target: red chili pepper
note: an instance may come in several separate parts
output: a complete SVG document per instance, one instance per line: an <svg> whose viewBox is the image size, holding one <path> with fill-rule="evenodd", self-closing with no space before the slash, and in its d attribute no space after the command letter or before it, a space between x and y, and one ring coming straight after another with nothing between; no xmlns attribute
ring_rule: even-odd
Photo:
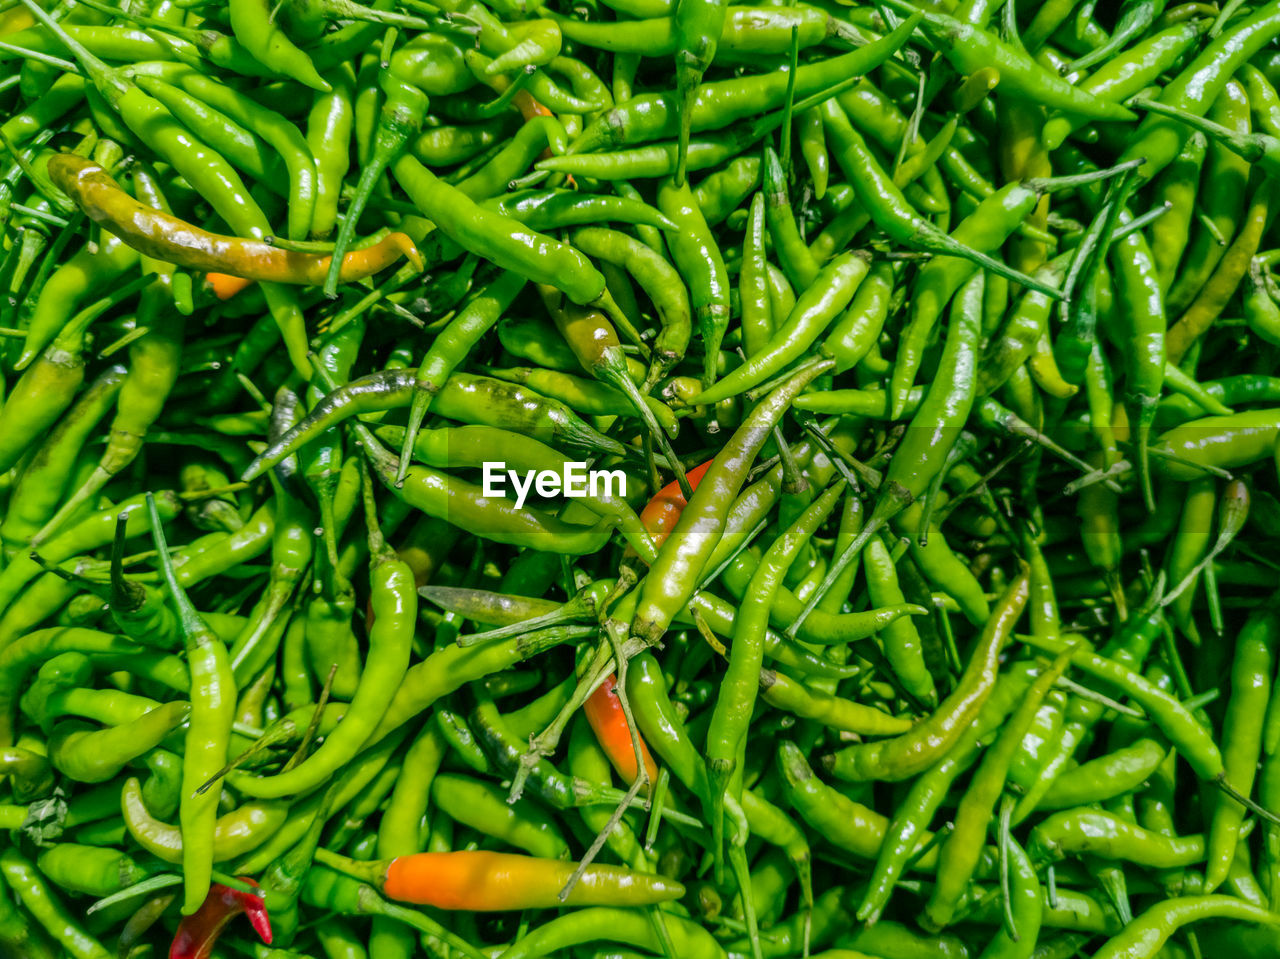
<svg viewBox="0 0 1280 959"><path fill-rule="evenodd" d="M616 677L611 674L592 694L584 704L584 712L599 744L613 766L626 783L633 783L639 772L629 726L620 701L615 693ZM657 781L657 765L642 739L639 744L650 784Z"/></svg>
<svg viewBox="0 0 1280 959"><path fill-rule="evenodd" d="M272 933L265 903L261 896L239 891L220 884L213 884L203 904L195 913L182 919L170 949L169 959L207 959L224 927L239 914L244 913L263 942L269 945L272 941ZM238 877L243 881L257 888L258 884L252 879Z"/></svg>
<svg viewBox="0 0 1280 959"><path fill-rule="evenodd" d="M652 497L640 514L640 519L653 538L655 545L660 547L676 525L687 503L677 481L673 481ZM691 489L696 490L699 483L714 460L709 460L686 474Z"/></svg>

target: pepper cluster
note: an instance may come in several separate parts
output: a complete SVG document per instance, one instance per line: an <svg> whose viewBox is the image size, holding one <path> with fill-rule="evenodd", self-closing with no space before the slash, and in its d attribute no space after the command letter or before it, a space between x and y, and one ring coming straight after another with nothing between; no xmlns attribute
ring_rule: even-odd
<svg viewBox="0 0 1280 959"><path fill-rule="evenodd" d="M724 958L1035 959L1280 955L1280 374L1280 234L1280 3L1046 0L743 3L707 0L0 0L0 830L0 956L169 959ZM487 495L479 478L494 464L524 473L590 466L627 479L577 497Z"/></svg>

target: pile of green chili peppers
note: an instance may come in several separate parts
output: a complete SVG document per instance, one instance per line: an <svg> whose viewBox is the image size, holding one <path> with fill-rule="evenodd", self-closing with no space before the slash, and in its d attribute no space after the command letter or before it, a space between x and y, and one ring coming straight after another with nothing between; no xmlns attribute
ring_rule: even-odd
<svg viewBox="0 0 1280 959"><path fill-rule="evenodd" d="M809 959L1184 959L1280 956L1280 77L1280 1L791 0L0 0L0 956L21 959L538 959Z"/></svg>

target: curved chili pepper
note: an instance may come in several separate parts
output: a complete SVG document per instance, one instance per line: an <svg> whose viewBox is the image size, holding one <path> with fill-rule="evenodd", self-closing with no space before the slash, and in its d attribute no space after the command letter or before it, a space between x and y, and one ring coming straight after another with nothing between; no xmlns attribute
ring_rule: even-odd
<svg viewBox="0 0 1280 959"><path fill-rule="evenodd" d="M1156 904L1129 924L1123 931L1103 944L1095 954L1096 959L1153 959L1170 936L1185 924L1212 918L1233 919L1273 926L1277 924L1276 914L1235 897L1219 896L1193 896L1171 899Z"/></svg>
<svg viewBox="0 0 1280 959"><path fill-rule="evenodd" d="M108 959L111 955L94 937L79 925L73 913L47 884L32 862L25 857L13 846L8 846L0 855L0 875L28 912L22 921L31 930L31 920L57 943L63 955L72 955L81 959ZM46 940L42 938L30 943L24 941L28 937L24 936L18 942L24 956L29 948L38 954ZM12 907L10 900L5 895L3 903ZM11 942L14 937L10 934L5 937Z"/></svg>
<svg viewBox="0 0 1280 959"><path fill-rule="evenodd" d="M51 177L93 219L133 248L157 259L213 274L229 274L243 279L318 286L328 272L331 257L291 251L260 241L213 234L134 200L99 165L71 154L60 154L50 160ZM339 280L347 282L377 273L404 255L420 270L424 264L411 239L402 233L392 233L371 247L345 254ZM218 281L223 293L229 287Z"/></svg>
<svg viewBox="0 0 1280 959"><path fill-rule="evenodd" d="M1116 103L1109 103L1075 86L1039 64L1025 52L1005 43L984 29L938 12L928 11L923 14L922 28L938 43L941 51L965 76L987 66L993 66L1000 74L1000 87L1011 95L1040 104L1103 120L1130 120L1135 118L1133 112ZM903 0L891 0L893 6L912 14L917 12L916 8Z"/></svg>
<svg viewBox="0 0 1280 959"><path fill-rule="evenodd" d="M835 317L849 306L859 286L870 270L870 258L862 251L853 251L839 255L825 265L805 288L789 315L778 319L776 330L759 352L742 365L690 400L695 405L713 404L771 379L804 354Z"/></svg>
<svg viewBox="0 0 1280 959"><path fill-rule="evenodd" d="M875 743L851 746L826 758L824 763L836 776L856 780L866 778L900 780L918 773L941 757L960 737L980 711L995 685L998 655L1027 603L1029 575L1025 565L1006 589L984 630L974 654L957 686L931 717L901 736Z"/></svg>
<svg viewBox="0 0 1280 959"><path fill-rule="evenodd" d="M592 122L571 145L571 152L577 154L593 153L608 148L679 136L683 121L680 98L676 92L641 95L619 104ZM758 116L781 107L787 97L788 77L776 72L748 85L734 79L700 85L685 114L692 132L719 129L739 120ZM919 22L910 18L884 37L850 53L801 67L796 73L794 91L795 97L806 97L832 86L847 77L865 74L890 57L905 43Z"/></svg>
<svg viewBox="0 0 1280 959"><path fill-rule="evenodd" d="M299 82L326 93L331 87L317 71L310 57L293 43L281 27L274 22L274 17L266 0L233 0L228 5L231 26L236 38L253 58L268 69L277 68Z"/></svg>
<svg viewBox="0 0 1280 959"><path fill-rule="evenodd" d="M1264 703L1271 700L1272 668L1280 641L1280 616L1269 602L1248 619L1237 636L1232 666L1231 695L1223 727L1224 773L1229 780L1247 793L1251 792L1260 757L1266 714ZM1205 891L1210 894L1227 880L1234 861L1245 810L1227 797L1219 797L1209 827Z"/></svg>

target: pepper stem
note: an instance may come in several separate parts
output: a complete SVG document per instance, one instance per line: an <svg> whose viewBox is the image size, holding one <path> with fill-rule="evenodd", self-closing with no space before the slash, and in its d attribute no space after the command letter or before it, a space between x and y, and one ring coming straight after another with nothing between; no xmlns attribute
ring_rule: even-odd
<svg viewBox="0 0 1280 959"><path fill-rule="evenodd" d="M1097 703L1120 714L1141 720L1146 718L1143 712L1120 702L1102 693L1081 684L1063 675L1055 681L1056 685L1078 697Z"/></svg>
<svg viewBox="0 0 1280 959"><path fill-rule="evenodd" d="M1234 475L1228 470L1206 463L1193 461L1179 456L1157 446L1149 448L1148 453L1161 459L1200 470L1207 474L1227 480L1233 479Z"/></svg>
<svg viewBox="0 0 1280 959"><path fill-rule="evenodd" d="M986 397L979 401L977 411L980 419L984 424L1004 431L1010 434L1027 438L1070 464L1087 476L1093 476L1102 472L1065 448L990 397ZM1123 490L1113 478L1105 481L1108 489L1120 494Z"/></svg>
<svg viewBox="0 0 1280 959"><path fill-rule="evenodd" d="M604 362L598 368L600 376L625 395L645 425L650 435L659 447L669 467L673 472L687 504L693 497L693 490L681 462L677 456L665 432L629 374L624 357L617 348L605 351Z"/></svg>
<svg viewBox="0 0 1280 959"><path fill-rule="evenodd" d="M561 902L565 902L591 863L596 857L615 828L638 795L640 789L648 779L642 763L641 772L632 783L623 800L619 802L610 818L605 825L598 833L590 846L583 855L574 871L558 895Z"/></svg>
<svg viewBox="0 0 1280 959"><path fill-rule="evenodd" d="M651 801L648 820L644 837L644 848L647 852L652 851L662 819L670 784L670 770L664 766L659 769L657 781L651 792Z"/></svg>
<svg viewBox="0 0 1280 959"><path fill-rule="evenodd" d="M428 107L428 97L412 85L392 77L384 80L382 85L387 95L378 126L373 154L368 165L363 168L354 194L339 228L324 285L325 296L335 297L345 254L355 234L358 222L378 182L386 170L404 151L410 137L420 128Z"/></svg>
<svg viewBox="0 0 1280 959"><path fill-rule="evenodd" d="M114 106L127 89L127 84L105 62L94 55L82 44L67 33L65 29L34 0L20 0L31 14L53 33L72 54L102 96Z"/></svg>
<svg viewBox="0 0 1280 959"><path fill-rule="evenodd" d="M960 504L973 497L980 498L989 511L996 516L1002 516L996 505L989 487L991 481L1030 446L1030 442L1025 440L1002 458L980 477L978 481L951 499L939 512L936 526L941 526L945 520ZM927 545L926 527L931 513L931 506L926 502L921 518L921 526L919 544L922 548Z"/></svg>
<svg viewBox="0 0 1280 959"><path fill-rule="evenodd" d="M335 662L331 664L311 718L300 742L294 753L281 769L281 774L299 765L305 760L308 751L319 729L324 710L330 695L333 682L339 665Z"/></svg>
<svg viewBox="0 0 1280 959"><path fill-rule="evenodd" d="M125 612L136 611L146 602L146 589L140 585L129 581L125 578L123 571L127 537L127 516L122 514L117 517L113 540L110 564L110 602L113 609Z"/></svg>
<svg viewBox="0 0 1280 959"><path fill-rule="evenodd" d="M763 959L762 944L752 889L750 868L745 848L746 835L744 830L739 830L735 835L729 846L728 860L739 886L747 928L747 933L751 946L753 959ZM737 809L738 813L741 818L741 810Z"/></svg>
<svg viewBox="0 0 1280 959"><path fill-rule="evenodd" d="M1251 163L1259 162L1268 154L1280 149L1280 141L1262 134L1239 134L1220 124L1182 109L1140 96L1129 101L1133 106L1174 119L1212 138Z"/></svg>
<svg viewBox="0 0 1280 959"><path fill-rule="evenodd" d="M215 773L204 783L196 789L196 794L200 795L206 792L218 781L241 766L246 762L278 743L287 742L297 734L298 728L295 721L287 716L279 720L259 736L255 742Z"/></svg>
<svg viewBox="0 0 1280 959"><path fill-rule="evenodd" d="M398 464L393 483L398 487L402 486L412 461L412 454L424 420L429 410L434 394L432 390L425 388L416 379L404 437L401 446Z"/></svg>
<svg viewBox="0 0 1280 959"><path fill-rule="evenodd" d="M1160 602L1161 608L1169 605L1187 590L1193 588L1197 579L1231 543L1243 527L1248 515L1249 497L1247 488L1243 482L1234 479L1226 492L1220 514L1220 531L1214 544L1208 552Z"/></svg>
<svg viewBox="0 0 1280 959"><path fill-rule="evenodd" d="M707 762L707 796L705 802L705 812L708 818L712 836L711 847L717 885L722 882L725 859L725 808L726 794L734 775L736 763L731 760L719 759L712 759Z"/></svg>
<svg viewBox="0 0 1280 959"><path fill-rule="evenodd" d="M623 562L619 566L618 577L610 593L601 605L601 609L609 609L632 589L640 580L638 569L629 562L624 554ZM640 562L637 557L636 562Z"/></svg>
<svg viewBox="0 0 1280 959"><path fill-rule="evenodd" d="M1027 188L1041 194L1050 193L1065 189L1073 189L1084 185L1107 180L1138 168L1146 162L1144 157L1117 164L1109 168L1077 174L1029 179L1023 182Z"/></svg>
<svg viewBox="0 0 1280 959"><path fill-rule="evenodd" d="M631 708L627 691L628 664L629 658L626 649L626 639L627 629L625 625L611 619L605 623L604 631L613 648L616 678L614 691L627 726L637 767L636 784L651 785L645 755L645 748L640 738L638 726ZM653 795L650 789L649 798Z"/></svg>
<svg viewBox="0 0 1280 959"><path fill-rule="evenodd" d="M220 642L203 621L178 580L164 533L163 525L153 494L148 491L146 499L149 521L162 576L168 588L187 648L203 646L211 642Z"/></svg>
<svg viewBox="0 0 1280 959"><path fill-rule="evenodd" d="M1212 781L1213 785L1220 789L1224 794L1244 807L1251 812L1270 823L1280 826L1280 816L1263 807L1247 796L1243 794L1228 782L1224 772L1218 774Z"/></svg>
<svg viewBox="0 0 1280 959"><path fill-rule="evenodd" d="M367 530L368 544L371 558L377 566L398 559L398 555L388 544L378 522L376 502L367 460L361 459L360 464L362 483L362 497Z"/></svg>
<svg viewBox="0 0 1280 959"><path fill-rule="evenodd" d="M798 115L861 83L864 78L859 74L855 74L791 104L791 115ZM781 126L787 115L785 108L764 116L752 122L748 128L747 142L753 142ZM909 35L923 17L918 15L905 22L897 29Z"/></svg>
<svg viewBox="0 0 1280 959"><path fill-rule="evenodd" d="M789 56L789 71L780 134L780 161L787 178L790 178L792 167L791 155L792 129L796 77L798 68L799 42L799 26L793 25L791 29Z"/></svg>
<svg viewBox="0 0 1280 959"><path fill-rule="evenodd" d="M677 187L684 186L687 170L687 159L691 130L693 106L695 102L703 71L697 64L696 57L686 52L685 59L677 59L677 98L680 124L678 136L676 168L674 174L674 182Z"/></svg>
<svg viewBox="0 0 1280 959"><path fill-rule="evenodd" d="M103 583L91 579L78 572L66 570L48 561L37 551L32 550L28 557L44 571L87 590L100 598L107 599L107 594Z"/></svg>
<svg viewBox="0 0 1280 959"><path fill-rule="evenodd" d="M509 804L514 804L521 796L528 778L536 764L544 757L554 752L569 721L614 669L613 650L607 641L598 646L593 659L588 665L569 700L551 723L538 735L530 739L529 748L520 758L519 764L513 774L507 800Z"/></svg>
<svg viewBox="0 0 1280 959"><path fill-rule="evenodd" d="M622 310L606 287L596 299L587 305L597 307L602 310L622 333L638 347L645 358L650 359L651 351L638 330Z"/></svg>
<svg viewBox="0 0 1280 959"><path fill-rule="evenodd" d="M371 887L366 886L371 895L366 901L364 911L371 915L378 915L397 920L430 936L440 940L470 959L488 959L470 943L435 920L421 912L382 899L374 894Z"/></svg>
<svg viewBox="0 0 1280 959"><path fill-rule="evenodd" d="M782 493L789 495L799 495L808 491L810 486L809 482L800 469L791 450L784 437L780 428L775 425L772 431L773 437L779 451L780 462L783 468L781 489Z"/></svg>
<svg viewBox="0 0 1280 959"><path fill-rule="evenodd" d="M69 73L77 74L81 71L76 63L53 56L49 54L5 42L0 42L0 50L17 55L23 59L41 63Z"/></svg>
<svg viewBox="0 0 1280 959"><path fill-rule="evenodd" d="M955 465L973 454L977 447L976 437L966 431L962 431L957 441L949 451L940 470L936 474L926 490L922 500L922 508L918 531L918 543L921 548L927 547L928 531L933 513L940 495L943 482ZM985 488L986 478L975 485Z"/></svg>
<svg viewBox="0 0 1280 959"><path fill-rule="evenodd" d="M82 339L88 327L110 309L148 287L155 281L154 275L143 275L112 289L109 293L75 313L56 337L60 340ZM14 370L24 370L49 343L32 337L29 332L21 354L14 366Z"/></svg>
<svg viewBox="0 0 1280 959"><path fill-rule="evenodd" d="M387 871L394 860L358 861L331 851L323 847L317 847L314 852L315 861L342 874L369 884L380 890L385 882Z"/></svg>

